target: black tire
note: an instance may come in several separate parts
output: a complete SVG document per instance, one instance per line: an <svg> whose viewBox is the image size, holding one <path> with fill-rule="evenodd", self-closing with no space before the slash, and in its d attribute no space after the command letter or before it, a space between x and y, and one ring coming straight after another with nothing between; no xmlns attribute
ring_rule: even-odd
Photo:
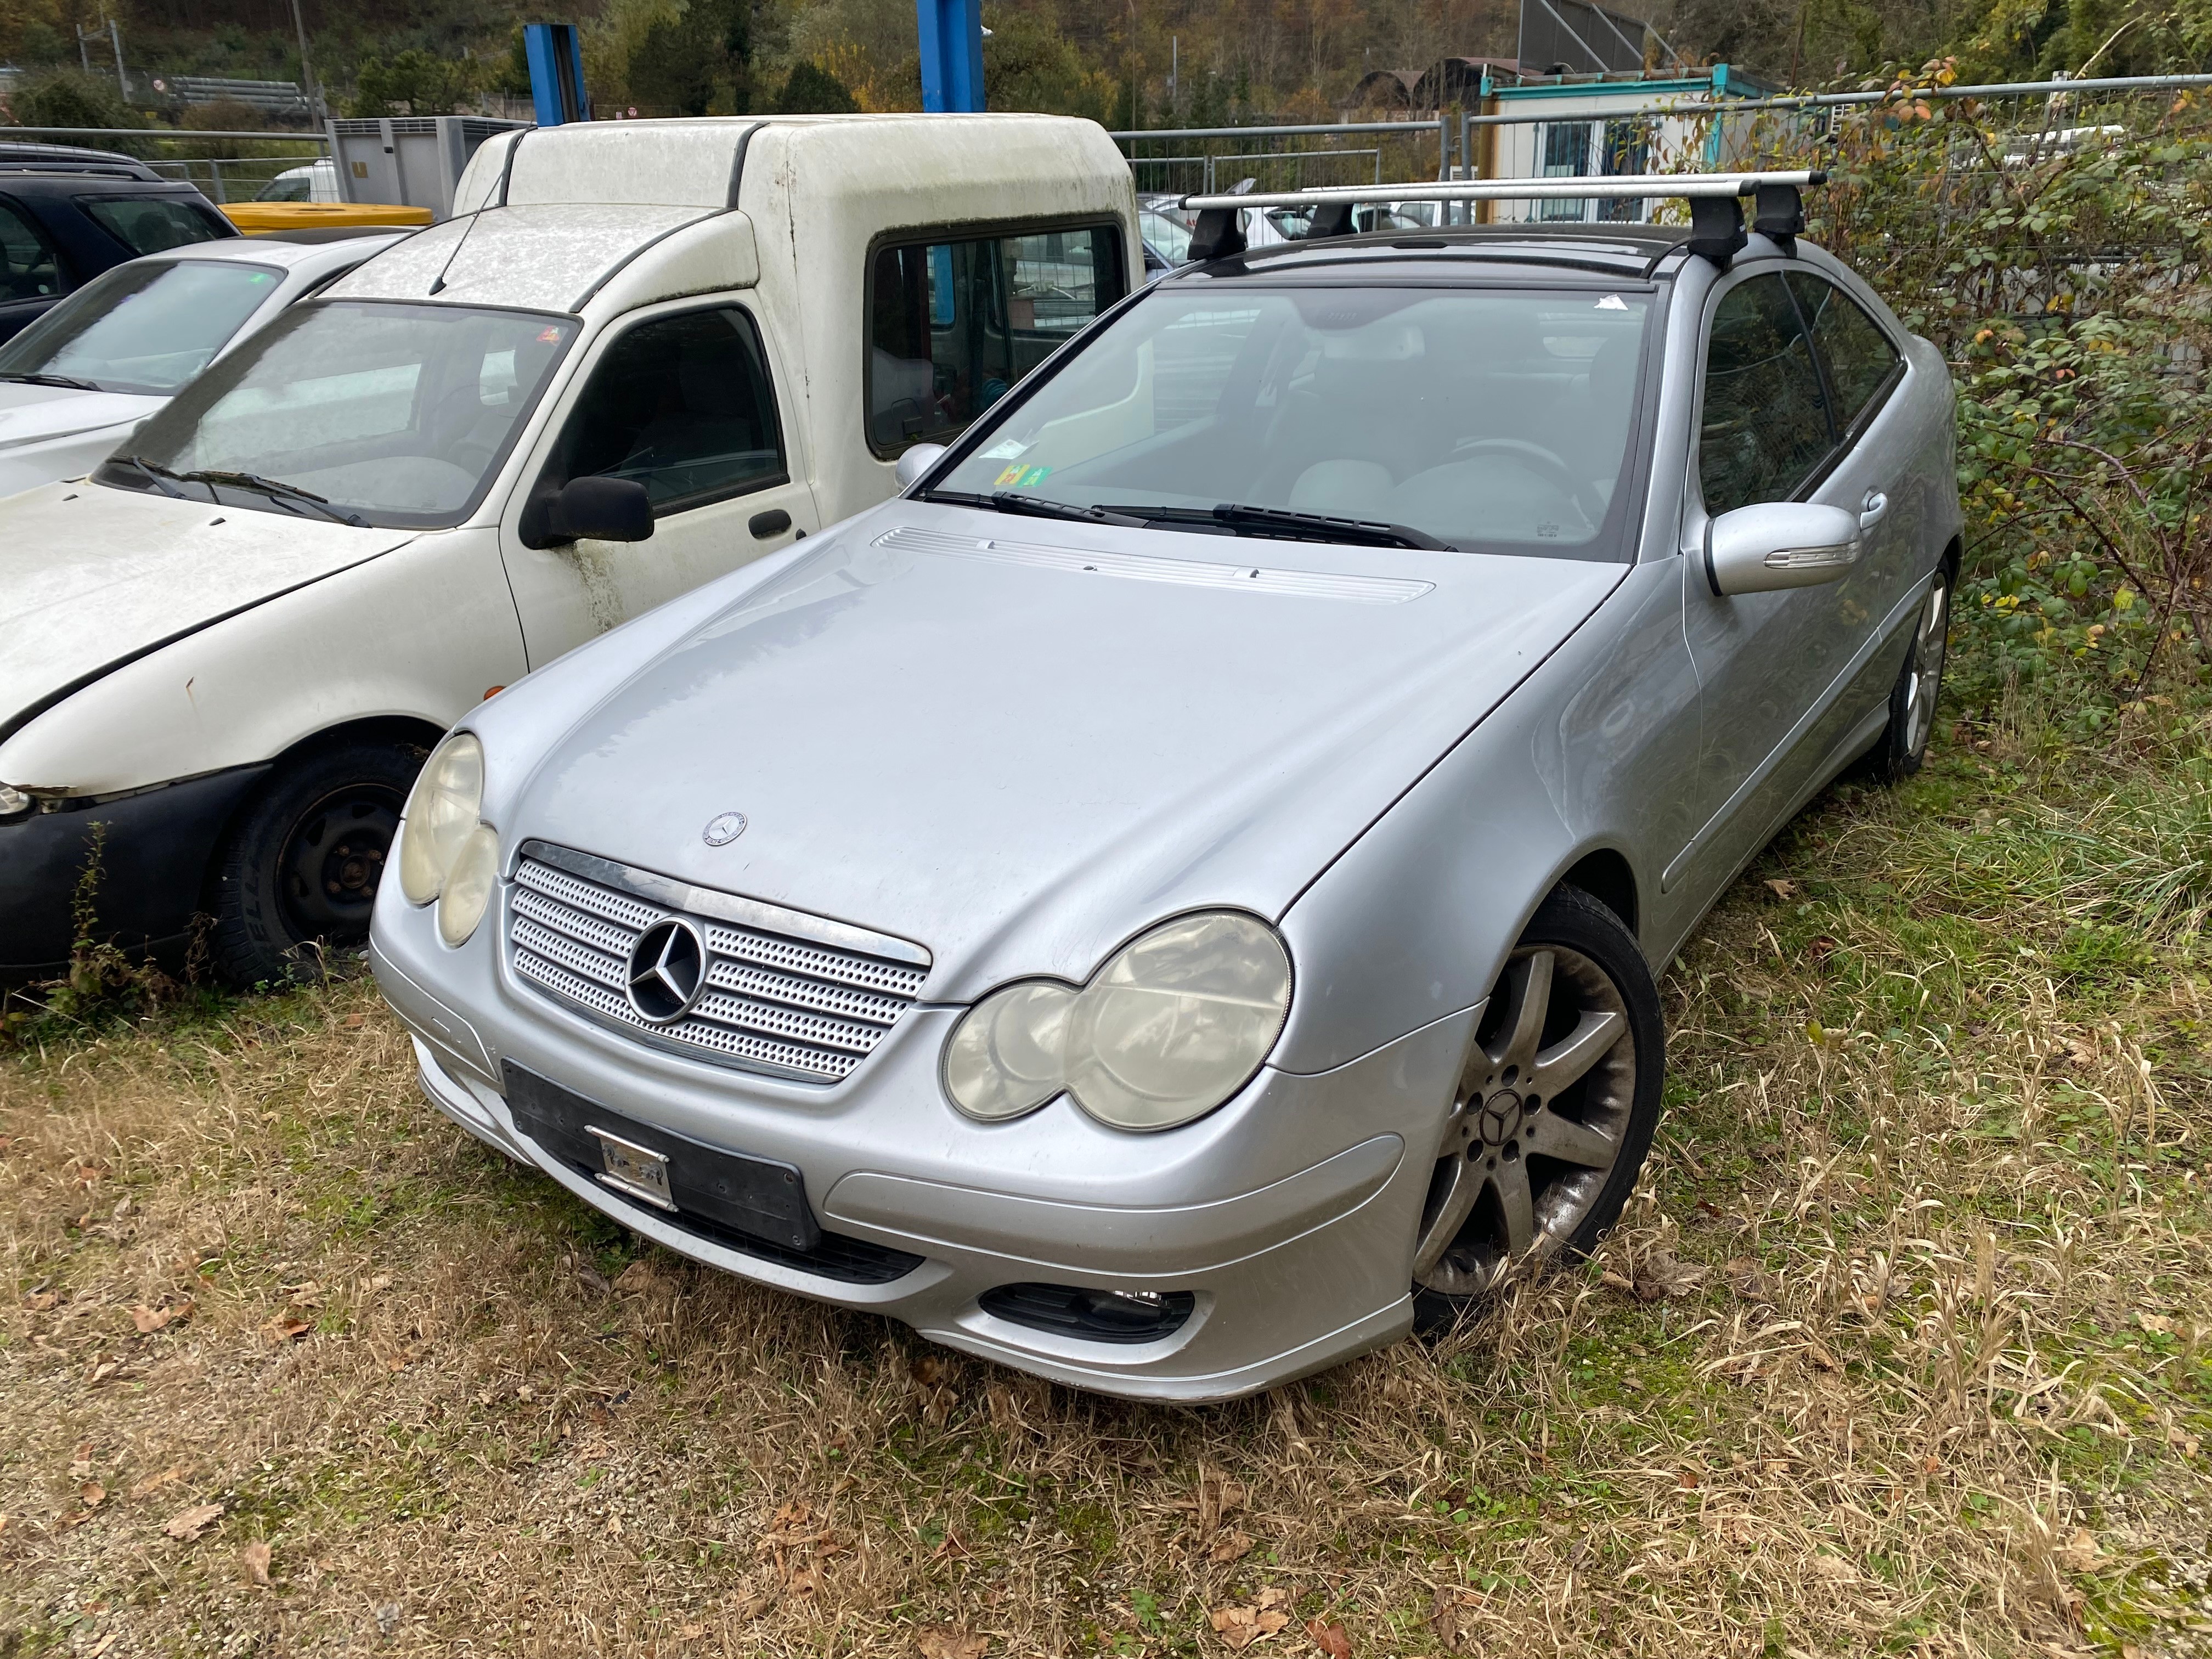
<svg viewBox="0 0 2212 1659"><path fill-rule="evenodd" d="M219 977L235 987L313 980L323 973L327 955L358 947L367 938L374 898L391 852L404 802L428 751L404 741L354 739L332 744L281 764L234 821L218 854L212 903L211 957Z"/></svg>
<svg viewBox="0 0 2212 1659"><path fill-rule="evenodd" d="M1636 1185L1656 1130L1663 1094L1665 1026L1653 974L1632 933L1609 908L1580 889L1562 886L1546 899L1527 926L1471 1043L1417 1238L1414 1292L1416 1328L1430 1331L1450 1325L1499 1283L1509 1267L1529 1261L1541 1271L1584 1258L1617 1219ZM1523 1076L1512 1064L1513 1031L1538 957L1546 957L1547 994L1532 1051L1539 1058L1566 1055L1568 1034L1591 1029L1609 1012L1620 1017L1612 1042L1548 1100L1528 1087L1540 1074L1533 1063ZM1532 1243L1516 1251L1505 1249L1502 1170L1518 1162L1534 1224ZM1449 1224L1451 1191L1471 1177L1481 1188L1440 1256L1425 1270L1420 1259L1434 1232ZM1562 1128L1583 1146L1610 1143L1611 1164L1601 1170L1560 1153Z"/></svg>
<svg viewBox="0 0 2212 1659"><path fill-rule="evenodd" d="M1913 623L1906 655L1891 694L1888 724L1867 756L1867 769L1876 781L1893 786L1916 774L1923 765L1933 731L1947 655L1953 573L1947 562L1930 580L1923 605Z"/></svg>

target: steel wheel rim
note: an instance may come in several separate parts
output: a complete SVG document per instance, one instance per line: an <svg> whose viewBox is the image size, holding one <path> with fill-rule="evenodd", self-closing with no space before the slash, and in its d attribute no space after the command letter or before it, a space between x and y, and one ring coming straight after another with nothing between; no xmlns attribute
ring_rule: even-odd
<svg viewBox="0 0 2212 1659"><path fill-rule="evenodd" d="M1574 1236L1596 1204L1618 1165L1632 1112L1637 1078L1636 1048L1625 999L1609 975L1591 958L1565 946L1545 945L1515 951L1469 1054L1440 1146L1415 1250L1413 1278L1418 1286L1451 1296L1488 1291L1518 1261L1550 1257Z"/></svg>
<svg viewBox="0 0 2212 1659"><path fill-rule="evenodd" d="M285 919L296 939L346 941L366 936L375 895L397 832L401 801L396 793L380 785L356 784L330 793L300 817L288 835L277 863L277 884Z"/></svg>
<svg viewBox="0 0 2212 1659"><path fill-rule="evenodd" d="M1932 721L1948 642L1948 586L1939 575L1932 586L1917 634L1914 670L1907 684L1906 753L1917 756L1924 747L1932 731Z"/></svg>

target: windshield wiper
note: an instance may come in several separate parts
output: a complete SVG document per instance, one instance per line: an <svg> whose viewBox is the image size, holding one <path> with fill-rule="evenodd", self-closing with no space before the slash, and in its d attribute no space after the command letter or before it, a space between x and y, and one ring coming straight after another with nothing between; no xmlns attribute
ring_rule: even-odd
<svg viewBox="0 0 2212 1659"><path fill-rule="evenodd" d="M1141 527L1145 520L1099 507L1085 507L1047 499L999 491L987 495L969 492L930 490L921 499L980 507L1019 516L1030 516L1081 522Z"/></svg>
<svg viewBox="0 0 2212 1659"><path fill-rule="evenodd" d="M361 516L333 507L326 498L283 482L246 472L218 470L198 470L167 475L184 481L246 489L287 503L305 503L308 513L328 520L357 527L370 527Z"/></svg>
<svg viewBox="0 0 2212 1659"><path fill-rule="evenodd" d="M133 468L149 479L162 494L176 499L187 499L182 491L176 489L169 481L179 479L179 475L150 462L137 455L114 455L111 460Z"/></svg>
<svg viewBox="0 0 2212 1659"><path fill-rule="evenodd" d="M95 392L102 390L96 383L67 376L41 373L0 373L0 380L43 386Z"/></svg>
<svg viewBox="0 0 2212 1659"><path fill-rule="evenodd" d="M1451 544L1410 526L1379 521L1361 520L1280 508L1223 502L1210 508L1134 507L1125 509L1145 522L1212 524L1237 532L1287 538L1372 546L1395 546L1431 550L1456 551Z"/></svg>

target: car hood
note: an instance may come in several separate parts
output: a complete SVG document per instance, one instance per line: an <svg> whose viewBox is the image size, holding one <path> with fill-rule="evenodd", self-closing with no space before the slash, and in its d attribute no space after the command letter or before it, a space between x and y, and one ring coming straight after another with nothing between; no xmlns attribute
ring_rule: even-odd
<svg viewBox="0 0 2212 1659"><path fill-rule="evenodd" d="M163 397L0 382L0 450L137 422L161 409L168 399Z"/></svg>
<svg viewBox="0 0 2212 1659"><path fill-rule="evenodd" d="M1006 977L1042 973L1081 981L1130 932L1191 905L1237 905L1275 919L1329 861L1593 611L1626 573L1617 565L1105 529L898 501L855 520L644 661L543 755L502 827L710 888L751 896L912 939L933 953L926 999L963 1001ZM532 686L484 721L495 770L503 735L529 723ZM744 833L718 848L702 839L708 821L732 811L747 815ZM547 689L591 670L589 647L547 675ZM572 684L543 706L574 708Z"/></svg>
<svg viewBox="0 0 2212 1659"><path fill-rule="evenodd" d="M155 496L78 483L45 484L0 501L0 737L66 691L150 649L262 601L404 544L416 532L352 527L248 509Z"/></svg>

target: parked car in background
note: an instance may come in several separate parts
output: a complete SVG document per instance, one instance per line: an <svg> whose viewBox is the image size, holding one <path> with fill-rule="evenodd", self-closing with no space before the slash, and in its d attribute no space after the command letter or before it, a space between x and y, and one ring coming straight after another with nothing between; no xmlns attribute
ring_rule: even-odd
<svg viewBox="0 0 2212 1659"><path fill-rule="evenodd" d="M0 142L0 173L17 172L65 173L162 182L166 177L140 159L120 153L71 146L30 142Z"/></svg>
<svg viewBox="0 0 2212 1659"><path fill-rule="evenodd" d="M131 946L177 946L203 911L220 969L244 983L286 975L322 947L359 946L405 795L428 747L476 703L607 629L896 493L898 458L914 444L953 437L1139 279L1132 185L1115 145L1091 122L1029 115L898 115L582 124L495 137L471 161L454 218L397 243L221 356L82 483L45 484L0 503L0 975L47 973L70 952L71 890L104 824L99 931Z"/></svg>
<svg viewBox="0 0 2212 1659"><path fill-rule="evenodd" d="M439 1110L647 1238L744 1278L903 1321L933 1340L1071 1384L1127 1395L1203 1401L1265 1390L1455 1314L1514 1266L1589 1251L1634 1189L1662 1102L1666 1039L1655 977L1735 875L1813 794L1856 759L1891 779L1918 767L1932 728L1962 529L1946 361L1768 201L1771 236L1629 225L1480 227L1318 240L1185 266L1121 307L940 453L916 453L906 495L597 641L463 719L422 772L375 913L373 957Z"/></svg>
<svg viewBox="0 0 2212 1659"><path fill-rule="evenodd" d="M253 199L259 203L301 203L335 204L341 200L335 163L326 157L303 166L283 169L258 192Z"/></svg>
<svg viewBox="0 0 2212 1659"><path fill-rule="evenodd" d="M1157 261L1148 261L1148 268L1161 271L1186 263L1197 215L1182 206L1183 196L1170 192L1143 192L1139 198L1139 222L1146 249ZM1251 210L1241 215L1248 246L1254 248L1275 245L1295 238L1303 230L1303 221L1278 213ZM1255 180L1246 179L1242 186L1249 187Z"/></svg>
<svg viewBox="0 0 2212 1659"><path fill-rule="evenodd" d="M12 161L0 162L0 342L14 335L63 297L112 267L139 256L239 235L237 230L191 185L161 179L128 157L115 158L138 171L119 171L103 163L46 172ZM44 147L9 146L19 152Z"/></svg>
<svg viewBox="0 0 2212 1659"><path fill-rule="evenodd" d="M398 234L307 245L261 239L228 239L192 244L115 266L69 295L0 348L0 497L55 479L82 477L212 361L284 311L398 240Z"/></svg>

